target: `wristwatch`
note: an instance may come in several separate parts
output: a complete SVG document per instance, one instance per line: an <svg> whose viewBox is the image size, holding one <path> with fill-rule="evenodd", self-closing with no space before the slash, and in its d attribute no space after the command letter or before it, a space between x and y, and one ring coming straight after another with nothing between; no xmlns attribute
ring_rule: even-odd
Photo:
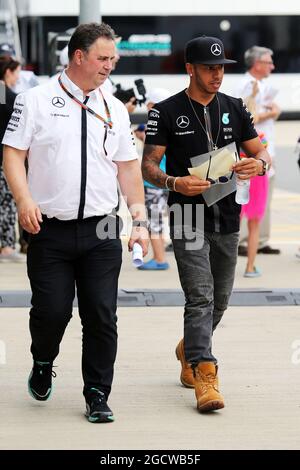
<svg viewBox="0 0 300 470"><path fill-rule="evenodd" d="M269 169L270 165L266 161L262 159L257 159L263 163L263 169L262 173L258 173L258 176L262 176L266 174L266 173Z"/></svg>
<svg viewBox="0 0 300 470"><path fill-rule="evenodd" d="M150 224L148 220L133 220L132 225L134 227L143 227L147 229L148 231L149 229Z"/></svg>

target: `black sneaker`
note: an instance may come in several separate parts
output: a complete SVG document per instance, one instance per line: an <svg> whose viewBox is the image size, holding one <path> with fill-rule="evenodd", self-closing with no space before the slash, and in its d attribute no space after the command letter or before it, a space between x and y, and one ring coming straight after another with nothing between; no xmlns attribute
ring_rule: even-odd
<svg viewBox="0 0 300 470"><path fill-rule="evenodd" d="M272 247L268 245L258 249L257 252L259 254L268 254L279 255L281 253L280 249L272 248Z"/></svg>
<svg viewBox="0 0 300 470"><path fill-rule="evenodd" d="M110 408L108 407L104 393L99 390L95 388L92 388L84 393L86 401L86 411L85 415L90 422L94 423L98 423L113 422L114 418L113 414Z"/></svg>
<svg viewBox="0 0 300 470"><path fill-rule="evenodd" d="M34 361L32 370L29 377L28 382L28 390L31 396L35 399L41 401L45 401L51 396L52 388L52 377L56 377L56 373L52 369L52 362L48 362Z"/></svg>
<svg viewBox="0 0 300 470"><path fill-rule="evenodd" d="M238 256L248 256L248 250L246 246L240 245L238 247Z"/></svg>

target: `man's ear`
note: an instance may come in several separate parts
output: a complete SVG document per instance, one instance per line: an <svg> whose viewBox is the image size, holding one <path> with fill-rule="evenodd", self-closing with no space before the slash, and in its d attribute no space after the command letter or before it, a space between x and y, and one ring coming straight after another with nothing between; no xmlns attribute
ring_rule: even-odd
<svg viewBox="0 0 300 470"><path fill-rule="evenodd" d="M84 54L82 50L78 49L74 51L73 59L76 64L77 65L81 65L84 57Z"/></svg>
<svg viewBox="0 0 300 470"><path fill-rule="evenodd" d="M190 76L194 75L193 74L193 65L189 63L186 63L185 65L187 74Z"/></svg>

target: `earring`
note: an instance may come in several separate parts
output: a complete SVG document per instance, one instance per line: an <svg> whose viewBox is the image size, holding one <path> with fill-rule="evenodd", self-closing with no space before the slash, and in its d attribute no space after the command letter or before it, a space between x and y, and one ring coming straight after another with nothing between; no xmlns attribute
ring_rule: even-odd
<svg viewBox="0 0 300 470"><path fill-rule="evenodd" d="M194 75L190 74L191 77Z"/></svg>

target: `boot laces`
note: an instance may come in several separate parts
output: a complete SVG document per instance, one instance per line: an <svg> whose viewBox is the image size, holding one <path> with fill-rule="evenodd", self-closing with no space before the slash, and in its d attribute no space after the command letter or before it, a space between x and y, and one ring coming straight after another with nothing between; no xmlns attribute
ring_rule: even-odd
<svg viewBox="0 0 300 470"><path fill-rule="evenodd" d="M213 389L217 390L216 385L216 375L211 373L207 374L205 374L200 371L196 369L196 375L198 375L198 379L200 379L201 386L204 392L205 391L206 391L210 389L211 388L215 388Z"/></svg>
<svg viewBox="0 0 300 470"><path fill-rule="evenodd" d="M104 393L99 390L95 388L91 388L91 391L94 392L92 397L92 401L95 402L101 403L106 402Z"/></svg>
<svg viewBox="0 0 300 470"><path fill-rule="evenodd" d="M36 361L35 366L38 370L38 374L41 375L47 375L48 372L49 374L49 367L51 367L51 376L54 378L58 375L56 373L52 368L56 367L58 366L54 366L50 364L52 363L42 362Z"/></svg>

